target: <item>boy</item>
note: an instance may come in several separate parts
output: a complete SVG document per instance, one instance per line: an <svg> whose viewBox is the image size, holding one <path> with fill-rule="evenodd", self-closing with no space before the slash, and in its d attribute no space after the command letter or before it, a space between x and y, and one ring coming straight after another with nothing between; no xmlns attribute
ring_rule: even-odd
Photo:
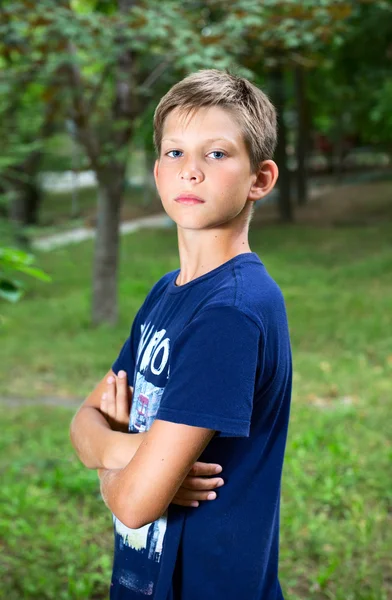
<svg viewBox="0 0 392 600"><path fill-rule="evenodd" d="M110 599L199 600L279 600L283 598L278 579L278 551L280 484L288 425L291 388L291 354L286 314L281 292L248 244L248 228L254 202L271 192L279 173L272 158L276 142L276 113L267 96L246 80L218 70L204 70L193 74L173 86L160 102L154 116L154 140L158 155L153 172L165 212L177 223L180 269L167 273L152 288L134 320L130 335L109 372L74 417L70 436L85 465L99 470L102 496L113 514L116 541ZM197 460L203 474L212 474L208 466L223 465L224 483L215 502L201 502L195 509L189 506L191 498L204 498L201 486L190 494L192 467ZM130 435L114 431L124 423L127 400L126 375L133 384L133 396L129 424ZM215 488L215 482L206 480L204 490Z"/></svg>

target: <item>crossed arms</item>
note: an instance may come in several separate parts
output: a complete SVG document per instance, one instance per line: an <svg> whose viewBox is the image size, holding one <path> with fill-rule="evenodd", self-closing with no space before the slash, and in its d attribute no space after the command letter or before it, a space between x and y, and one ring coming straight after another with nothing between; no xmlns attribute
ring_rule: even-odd
<svg viewBox="0 0 392 600"><path fill-rule="evenodd" d="M209 429L168 422L156 419L148 432L131 434L125 433L125 424L129 418L128 389L126 377L118 377L110 370L81 406L72 421L70 431L71 440L82 463L88 468L97 469L101 480L101 494L108 508L128 527L136 529L159 518L165 511L171 502L188 505L183 499L192 496L187 490L208 490L193 493L193 498L206 499L208 491L218 486L219 480L200 479L197 475L212 475L219 466L197 463L198 458L212 438L215 432Z"/></svg>

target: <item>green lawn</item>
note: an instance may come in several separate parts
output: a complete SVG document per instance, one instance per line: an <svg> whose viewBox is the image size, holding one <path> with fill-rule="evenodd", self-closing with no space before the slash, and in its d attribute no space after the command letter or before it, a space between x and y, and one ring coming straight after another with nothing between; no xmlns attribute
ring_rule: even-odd
<svg viewBox="0 0 392 600"><path fill-rule="evenodd" d="M392 429L390 415L392 400L392 239L390 225L340 228L270 227L251 231L251 249L257 252L284 291L289 316L295 369L293 403L282 490L280 578L287 600L386 600L392 596L392 565L390 560L392 513ZM7 600L107 598L111 561L111 519L99 496L96 475L79 466L68 440L69 410L33 406L22 408L3 407L1 449L2 486L0 490L2 551L0 561L1 592ZM83 398L108 369L129 331L133 316L153 283L167 271L178 267L175 231L143 231L123 238L120 280L121 318L116 328L93 328L89 321L92 243L86 243L39 255L39 265L53 276L53 284L33 283L23 301L15 306L2 305L0 396L38 398L45 396Z"/></svg>

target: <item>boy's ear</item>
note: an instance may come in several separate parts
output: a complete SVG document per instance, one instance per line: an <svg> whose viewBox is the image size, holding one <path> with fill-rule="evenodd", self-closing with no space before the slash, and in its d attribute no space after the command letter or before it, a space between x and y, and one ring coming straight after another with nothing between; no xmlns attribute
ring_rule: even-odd
<svg viewBox="0 0 392 600"><path fill-rule="evenodd" d="M272 160L266 160L261 163L258 172L254 176L254 181L250 189L247 199L255 201L264 197L273 189L278 178L279 171L276 163Z"/></svg>
<svg viewBox="0 0 392 600"><path fill-rule="evenodd" d="M153 173L154 173L155 183L157 183L158 169L159 162L158 159L157 159L154 164Z"/></svg>

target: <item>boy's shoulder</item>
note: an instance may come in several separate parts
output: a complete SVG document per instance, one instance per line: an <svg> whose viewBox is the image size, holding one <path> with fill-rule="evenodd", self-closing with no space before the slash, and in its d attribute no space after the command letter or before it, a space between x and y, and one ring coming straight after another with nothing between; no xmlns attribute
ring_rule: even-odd
<svg viewBox="0 0 392 600"><path fill-rule="evenodd" d="M204 309L211 307L230 306L242 313L255 322L262 330L269 326L281 313L285 314L285 307L283 295L279 286L271 276L258 256L253 252L253 256L247 257L233 264L233 269L227 273L226 277L220 282L204 304Z"/></svg>
<svg viewBox="0 0 392 600"><path fill-rule="evenodd" d="M240 270L240 285L241 289L240 302L243 307L262 314L264 318L271 318L278 312L285 309L284 298L281 289L276 281L269 273L261 261L259 265L253 264L248 265L247 268Z"/></svg>
<svg viewBox="0 0 392 600"><path fill-rule="evenodd" d="M143 303L143 307L147 310L153 305L158 297L163 293L167 286L174 276L177 271L173 270L164 274L159 280L154 283L147 295Z"/></svg>

